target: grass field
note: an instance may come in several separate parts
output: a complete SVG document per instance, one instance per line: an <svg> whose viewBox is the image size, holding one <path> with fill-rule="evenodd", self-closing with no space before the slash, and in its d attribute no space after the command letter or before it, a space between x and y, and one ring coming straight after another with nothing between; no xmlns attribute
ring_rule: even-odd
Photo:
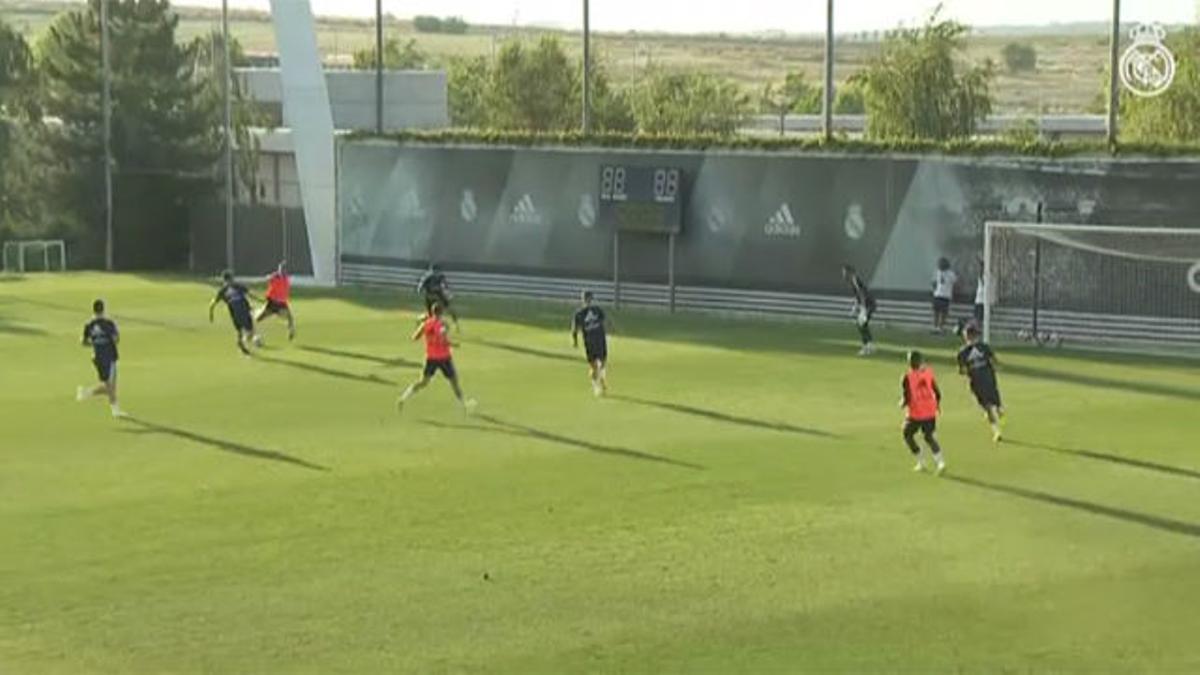
<svg viewBox="0 0 1200 675"><path fill-rule="evenodd" d="M762 39L751 36L679 35L623 33L604 33L595 35L596 50L618 84L636 82L650 65L668 69L708 72L735 80L756 97L767 82L781 82L788 72L803 71L812 83L822 80L824 48L821 38ZM1020 37L986 34L970 37L970 58L979 61L990 58L1003 65L1002 51L1009 42L1029 43L1037 49L1039 65L1035 72L1010 74L1001 65L995 86L995 111L1010 114L1074 113L1091 112L1104 88L1108 49L1107 39L1101 30L1097 33L1041 34ZM478 26L465 36L416 33L409 21L391 20L387 27L388 36L416 40L419 48L439 64L450 57L492 55L500 42L514 35L533 40L545 29ZM319 47L328 62L349 65L356 50L372 48L375 40L372 22L324 17L318 25ZM231 22L231 31L249 53L271 54L276 52L274 29L264 13L237 12ZM40 34L63 6L52 2L39 7L20 0L0 0L5 20L30 37ZM841 81L859 71L879 51L879 41L846 39L838 43L834 77ZM219 29L219 15L211 11L181 6L179 36L184 41ZM578 32L551 31L560 36L570 52L580 59L583 48Z"/></svg>
<svg viewBox="0 0 1200 675"><path fill-rule="evenodd" d="M465 299L463 343L455 359L480 411L472 418L451 407L449 389L438 381L398 417L391 407L399 385L413 378L422 352L407 340L416 307L407 293L306 292L295 300L301 336L288 346L278 324L267 326L269 348L253 361L237 356L226 316L209 326L204 311L213 289L187 279L74 274L0 280L0 352L4 358L0 411L0 671L7 673L150 672L914 672L1193 672L1200 671L1197 556L1200 551L1200 465L1194 440L1200 369L1195 363L1035 352L1001 353L1012 442L995 449L963 385L949 370L950 344L890 331L877 358L857 359L852 326L619 311L611 349L613 397L593 399L578 355L570 351L565 305ZM914 341L933 354L947 395L941 434L951 468L944 478L914 474L900 440L897 402L902 350ZM100 402L74 403L74 387L95 377L77 337L94 295L106 297L123 330L121 374L128 420L112 420Z"/></svg>

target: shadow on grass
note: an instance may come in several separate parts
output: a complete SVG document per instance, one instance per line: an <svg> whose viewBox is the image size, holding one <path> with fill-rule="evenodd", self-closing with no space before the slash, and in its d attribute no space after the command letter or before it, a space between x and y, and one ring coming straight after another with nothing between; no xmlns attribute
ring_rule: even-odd
<svg viewBox="0 0 1200 675"><path fill-rule="evenodd" d="M283 463L315 471L328 472L329 468L278 451L262 449L177 428L151 422L133 417L126 417L121 420L138 428L132 429L124 429L125 433L140 434L156 434L165 435L207 446L217 450L246 457Z"/></svg>
<svg viewBox="0 0 1200 675"><path fill-rule="evenodd" d="M120 312L111 312L110 317L119 324L123 323L190 332L196 332L202 329L198 321L195 325L190 324L174 323L141 317ZM6 298L7 301L60 312L75 314L80 317L80 327L91 317L91 309L90 304L76 306L26 298L14 298Z"/></svg>
<svg viewBox="0 0 1200 675"><path fill-rule="evenodd" d="M10 335L26 337L47 335L46 331L38 327L24 324L10 322L9 320L0 317L0 335Z"/></svg>
<svg viewBox="0 0 1200 675"><path fill-rule="evenodd" d="M1070 509L1125 522L1136 524L1171 533L1200 538L1200 525L1080 500L1055 495L1035 490L989 482L964 476L948 475L942 478L961 485L972 487L986 491Z"/></svg>
<svg viewBox="0 0 1200 675"><path fill-rule="evenodd" d="M445 423L427 420L422 423L432 427L456 430L500 434L543 441L606 455L636 460L665 464L693 470L704 470L703 466L637 450L569 437L527 426L509 422L487 415L475 415L479 419L485 421L488 425L456 423Z"/></svg>
<svg viewBox="0 0 1200 675"><path fill-rule="evenodd" d="M258 352L255 356L255 360L276 365L282 366L309 373L347 381L393 387L399 386L397 383L374 374L364 375L352 373L318 365L270 357Z"/></svg>
<svg viewBox="0 0 1200 675"><path fill-rule="evenodd" d="M536 348L520 346L487 340L472 340L472 342L487 347L517 354L581 365L585 365L585 359L582 354L578 357L559 352L555 352Z"/></svg>
<svg viewBox="0 0 1200 675"><path fill-rule="evenodd" d="M421 368L423 364L402 358L387 358L369 354L311 346L300 346L300 350L316 354L369 362L388 367Z"/></svg>
<svg viewBox="0 0 1200 675"><path fill-rule="evenodd" d="M1131 393L1160 396L1195 401L1200 399L1200 390L1172 385L1143 381L1121 380L1065 371L1044 369L1028 365L1005 363L1001 365L1001 373L1008 373L1031 378L1049 380L1054 382L1106 389L1115 389Z"/></svg>
<svg viewBox="0 0 1200 675"><path fill-rule="evenodd" d="M1132 458L1089 450L1060 447L1021 441L1013 439L1005 439L1005 444L1036 450L1043 450L1060 454L1073 456L1176 476L1200 480L1200 471Z"/></svg>
<svg viewBox="0 0 1200 675"><path fill-rule="evenodd" d="M823 430L797 426L784 423L766 421L675 403L651 400L621 395L612 395L608 398L632 404L703 418L713 421L762 430L767 430L833 439L838 437L834 434Z"/></svg>

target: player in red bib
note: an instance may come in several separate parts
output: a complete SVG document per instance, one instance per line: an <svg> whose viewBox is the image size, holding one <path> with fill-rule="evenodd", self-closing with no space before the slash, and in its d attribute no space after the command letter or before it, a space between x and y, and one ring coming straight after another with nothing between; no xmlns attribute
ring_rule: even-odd
<svg viewBox="0 0 1200 675"><path fill-rule="evenodd" d="M446 378L450 384L457 400L468 412L475 407L475 401L465 398L459 384L452 357L452 343L449 338L448 330L443 318L444 308L439 304L434 304L425 318L412 337L413 341L424 339L426 348L426 362L422 377L407 388L397 400L397 410L401 412L405 404L412 396L427 386L439 370Z"/></svg>
<svg viewBox="0 0 1200 675"><path fill-rule="evenodd" d="M903 434L904 440L917 462L914 470L919 472L926 470L920 447L914 438L919 430L930 449L938 474L943 473L946 467L941 448L935 437L937 418L940 412L941 393L932 370L925 365L923 357L919 351L911 351L908 355L909 368L902 380L902 399L899 405L907 411Z"/></svg>
<svg viewBox="0 0 1200 675"><path fill-rule="evenodd" d="M259 324L266 318L273 315L281 315L286 318L288 325L288 340L293 340L295 336L295 323L293 315L290 309L290 291L291 281L286 269L286 260L279 263L277 269L268 277L266 297L266 302L256 319Z"/></svg>

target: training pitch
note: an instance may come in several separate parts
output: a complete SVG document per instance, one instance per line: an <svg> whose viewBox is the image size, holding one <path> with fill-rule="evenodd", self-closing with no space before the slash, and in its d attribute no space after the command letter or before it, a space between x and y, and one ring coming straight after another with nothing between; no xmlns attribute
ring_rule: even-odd
<svg viewBox="0 0 1200 675"><path fill-rule="evenodd" d="M473 418L456 409L446 383L437 380L397 417L392 402L423 361L421 345L409 342L419 304L411 292L301 291L294 301L300 336L288 345L282 323L266 323L267 348L252 360L239 356L224 308L210 326L205 309L216 287L181 278L73 274L0 280L0 672L89 672L864 672L1196 672L1199 668L1200 459L1196 437L1200 366L1193 362L998 348L1010 441L997 449L965 386L950 366L954 342L883 329L877 356L857 358L854 325L784 322L619 310L610 349L611 398L592 397L582 356L570 349L567 305L463 298L463 343L455 355L466 392L480 402ZM910 345L931 355L946 397L940 435L949 464L946 476L916 475L900 437L899 382ZM125 420L113 420L101 401L74 402L75 387L96 378L79 336L95 297L105 297L122 331L120 374Z"/></svg>

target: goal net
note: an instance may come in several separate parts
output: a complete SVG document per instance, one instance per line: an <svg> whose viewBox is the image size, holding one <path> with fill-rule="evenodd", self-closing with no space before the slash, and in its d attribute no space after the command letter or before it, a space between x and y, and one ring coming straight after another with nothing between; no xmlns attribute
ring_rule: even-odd
<svg viewBox="0 0 1200 675"><path fill-rule="evenodd" d="M1017 339L1054 344L1090 344L1113 347L1144 345L1200 350L1200 229L1175 229L990 222L986 225L984 261L985 296L984 335L990 342Z"/></svg>
<svg viewBox="0 0 1200 675"><path fill-rule="evenodd" d="M64 240L24 240L22 241L5 241L3 247L3 270L7 273L22 273L36 271L65 271L67 267L67 254Z"/></svg>

